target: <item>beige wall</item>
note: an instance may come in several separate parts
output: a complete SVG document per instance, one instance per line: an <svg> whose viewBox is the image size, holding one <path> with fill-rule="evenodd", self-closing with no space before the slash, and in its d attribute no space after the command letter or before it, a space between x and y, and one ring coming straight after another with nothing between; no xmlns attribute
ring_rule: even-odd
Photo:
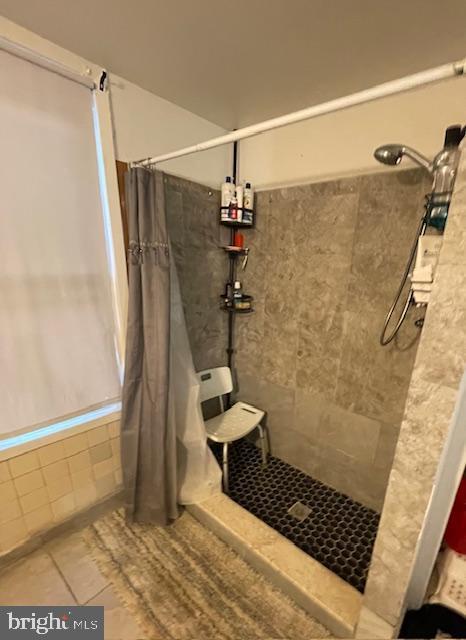
<svg viewBox="0 0 466 640"><path fill-rule="evenodd" d="M31 537L54 526L116 492L121 486L121 471L119 421L113 421L45 445L36 448L18 455L12 450L11 457L0 462L0 556L23 544Z"/></svg>
<svg viewBox="0 0 466 640"><path fill-rule="evenodd" d="M226 130L188 111L153 94L122 78L111 75L111 92L116 152L117 159L128 162L164 153L222 135ZM229 145L160 164L159 169L197 182L218 188L225 176L231 172L231 145Z"/></svg>
<svg viewBox="0 0 466 640"><path fill-rule="evenodd" d="M460 381L466 366L466 157L463 153L451 206L433 289L415 362L402 424L364 598L364 607L358 634L360 638L395 637L404 612L404 604L423 523L426 515L441 454L449 430Z"/></svg>
<svg viewBox="0 0 466 640"><path fill-rule="evenodd" d="M389 142L411 145L426 155L432 155L442 148L444 129L451 124L465 122L464 107L466 100L466 79L456 78L430 86L290 126L241 142L241 176L253 182L259 189L280 185L297 184L385 169L373 159L373 152L376 147ZM410 165L403 163L404 168Z"/></svg>
<svg viewBox="0 0 466 640"><path fill-rule="evenodd" d="M411 313L397 341L384 348L379 345L379 336L384 318L400 280L423 208L423 197L428 187L421 170L407 170L260 192L257 199L257 227L244 233L251 251L247 269L239 278L243 280L244 290L255 297L255 314L237 317L237 364L240 398L266 410L273 453L319 480L377 510L381 509L399 430L419 332L414 326L415 313Z"/></svg>

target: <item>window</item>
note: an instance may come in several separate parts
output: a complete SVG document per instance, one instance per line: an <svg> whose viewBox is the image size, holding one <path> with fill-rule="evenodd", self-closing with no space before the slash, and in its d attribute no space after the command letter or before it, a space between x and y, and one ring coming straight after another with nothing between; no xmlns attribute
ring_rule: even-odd
<svg viewBox="0 0 466 640"><path fill-rule="evenodd" d="M93 93L84 86L4 51L0 51L0 222L0 438L113 402L119 398L121 385L107 237L102 207L93 116Z"/></svg>

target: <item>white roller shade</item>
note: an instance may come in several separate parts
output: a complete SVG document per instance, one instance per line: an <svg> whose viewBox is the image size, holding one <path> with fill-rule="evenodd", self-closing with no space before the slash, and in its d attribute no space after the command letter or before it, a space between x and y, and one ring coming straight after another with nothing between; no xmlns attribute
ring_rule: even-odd
<svg viewBox="0 0 466 640"><path fill-rule="evenodd" d="M0 427L0 437L88 409L119 397L120 382L116 351L116 335L104 223L102 210L93 119L92 93L88 88L4 51L0 51Z"/></svg>

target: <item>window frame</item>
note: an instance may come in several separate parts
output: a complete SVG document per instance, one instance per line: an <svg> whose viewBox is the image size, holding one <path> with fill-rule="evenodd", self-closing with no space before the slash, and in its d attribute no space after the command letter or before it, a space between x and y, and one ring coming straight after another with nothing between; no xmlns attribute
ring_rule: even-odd
<svg viewBox="0 0 466 640"><path fill-rule="evenodd" d="M92 94L92 104L102 210L104 220L105 230L116 334L116 349L121 381L123 380L128 299L128 287L123 229L117 176L112 117L109 90L109 78L106 70L70 52L0 16L0 48L40 66L87 86ZM20 446L22 451L42 446L51 437L55 440L71 436L79 426L75 422L70 426L66 426L69 422L65 416L59 420L51 420L47 427L64 424L51 435L43 438L39 435L31 438L29 442L24 442L24 430L18 434L18 443L15 442L15 436L3 439L9 442L8 446L2 448L4 453L14 447ZM81 418L85 431L102 423L102 418L92 419L92 413L84 409L73 420ZM113 408L110 417L116 419L118 415ZM29 434L37 431L32 425Z"/></svg>

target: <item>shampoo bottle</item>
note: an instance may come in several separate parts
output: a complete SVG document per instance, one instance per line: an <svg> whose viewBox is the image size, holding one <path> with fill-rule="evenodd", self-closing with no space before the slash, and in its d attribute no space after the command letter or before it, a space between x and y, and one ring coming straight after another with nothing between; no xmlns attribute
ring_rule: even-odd
<svg viewBox="0 0 466 640"><path fill-rule="evenodd" d="M253 209L254 199L254 192L252 188L251 183L247 182L246 182L244 190L244 207L248 209Z"/></svg>
<svg viewBox="0 0 466 640"><path fill-rule="evenodd" d="M243 222L253 225L254 192L250 182L246 182L244 189L243 204L244 209L243 212Z"/></svg>
<svg viewBox="0 0 466 640"><path fill-rule="evenodd" d="M227 176L224 182L221 187L221 209L222 207L221 216L221 220L228 220L230 217L229 208L231 204L234 197L235 191L235 187L231 177Z"/></svg>

